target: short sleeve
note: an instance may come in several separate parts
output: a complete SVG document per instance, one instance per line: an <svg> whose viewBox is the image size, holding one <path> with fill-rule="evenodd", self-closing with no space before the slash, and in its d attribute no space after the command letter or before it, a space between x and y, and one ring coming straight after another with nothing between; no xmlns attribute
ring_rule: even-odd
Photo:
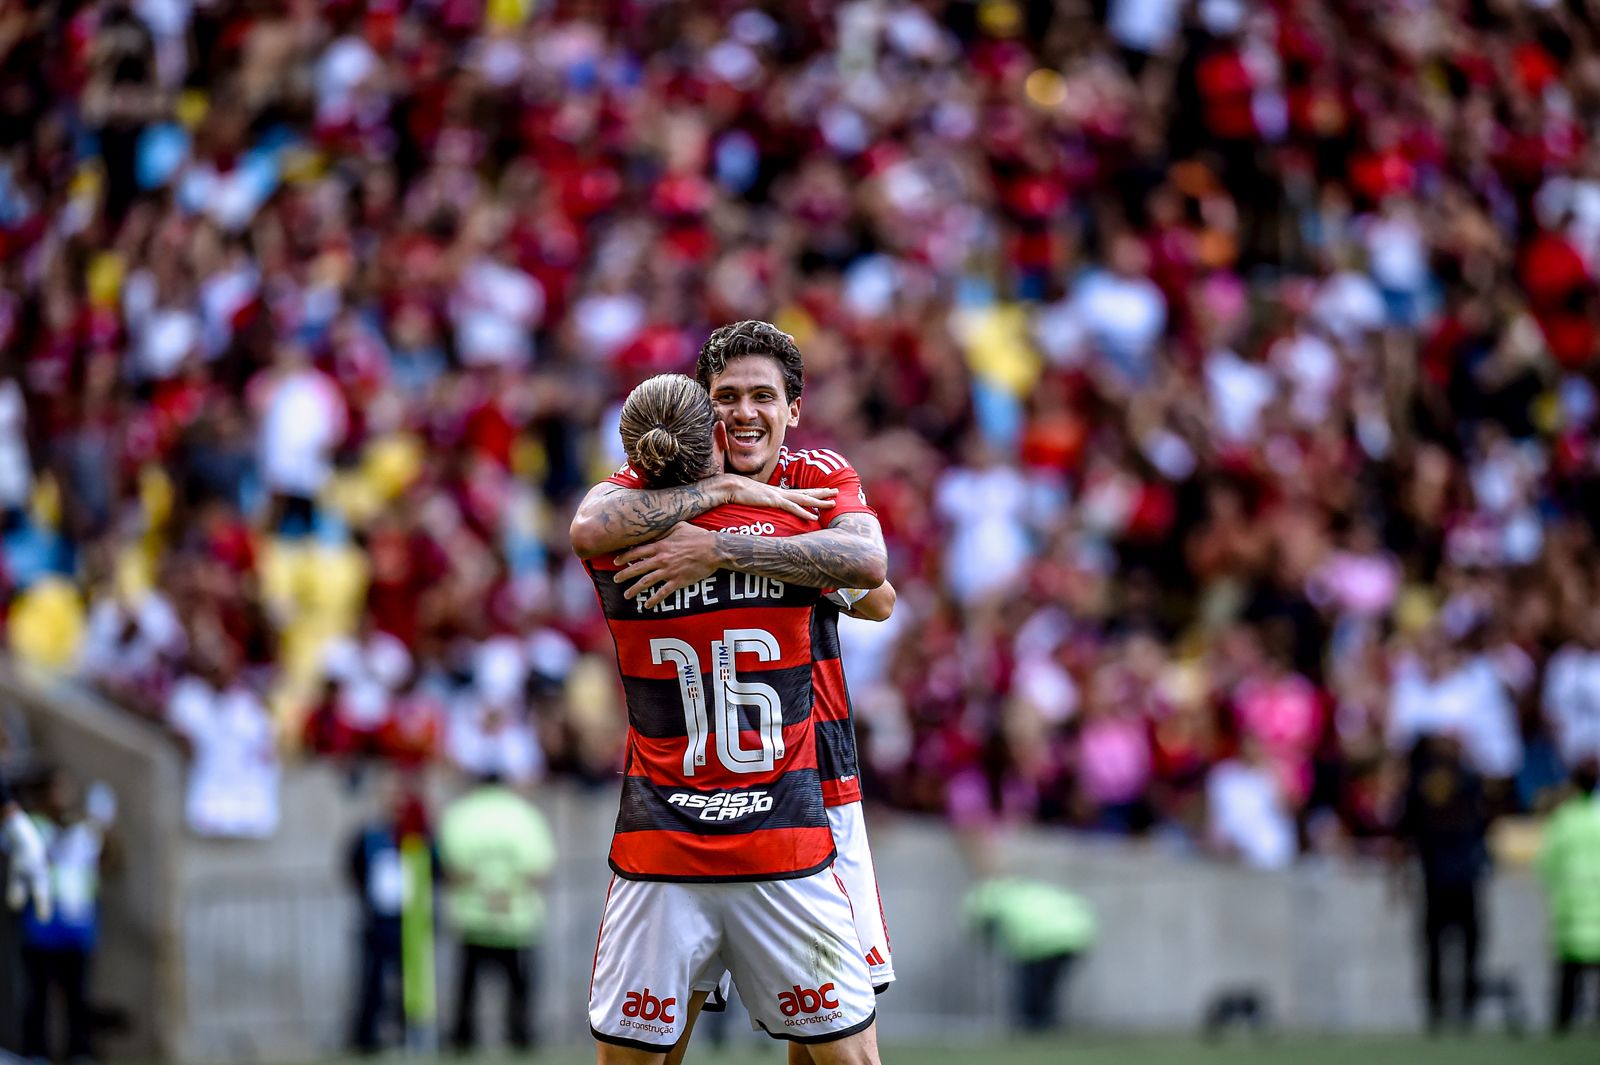
<svg viewBox="0 0 1600 1065"><path fill-rule="evenodd" d="M643 489L647 487L642 477L628 465L625 465L607 478L605 482L629 489Z"/></svg>
<svg viewBox="0 0 1600 1065"><path fill-rule="evenodd" d="M829 524L848 514L861 513L876 517L876 513L869 503L858 473L845 457L829 449L813 449L790 453L787 473L789 486L799 488L836 488L835 507L827 510L824 523Z"/></svg>

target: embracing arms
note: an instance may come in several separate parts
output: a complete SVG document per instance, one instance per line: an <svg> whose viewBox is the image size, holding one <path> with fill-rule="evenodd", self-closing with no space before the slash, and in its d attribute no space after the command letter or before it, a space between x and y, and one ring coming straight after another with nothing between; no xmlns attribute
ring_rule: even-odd
<svg viewBox="0 0 1600 1065"><path fill-rule="evenodd" d="M876 588L886 580L887 554L878 520L868 513L854 512L837 517L827 528L790 537L773 537L713 532L682 523L660 538L616 556L622 566L613 579L628 585L625 594L632 597L649 590L646 607L654 606L675 591L722 569L768 576L797 585L820 588Z"/></svg>
<svg viewBox="0 0 1600 1065"><path fill-rule="evenodd" d="M837 490L830 488L802 489L782 489L741 476L721 474L687 485L662 489L628 488L606 481L592 488L580 505L571 524L570 533L575 553L585 559L616 552L652 540L720 505L736 503L781 509L803 518L811 518L817 510L833 507Z"/></svg>

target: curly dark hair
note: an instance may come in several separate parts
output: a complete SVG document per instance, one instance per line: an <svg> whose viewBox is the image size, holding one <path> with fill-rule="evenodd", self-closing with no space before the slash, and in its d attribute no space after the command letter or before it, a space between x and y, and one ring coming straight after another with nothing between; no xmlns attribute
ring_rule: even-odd
<svg viewBox="0 0 1600 1065"><path fill-rule="evenodd" d="M722 326L712 332L700 349L696 367L696 377L702 387L709 391L712 378L723 372L731 359L755 355L770 357L778 361L782 375L787 401L792 403L800 398L804 385L803 359L793 337L767 322L756 320L745 320Z"/></svg>

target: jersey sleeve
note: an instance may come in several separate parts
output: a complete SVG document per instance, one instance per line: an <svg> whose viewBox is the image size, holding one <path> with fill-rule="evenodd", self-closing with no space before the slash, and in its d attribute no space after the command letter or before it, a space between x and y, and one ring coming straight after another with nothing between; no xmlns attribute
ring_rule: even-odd
<svg viewBox="0 0 1600 1065"><path fill-rule="evenodd" d="M605 479L606 483L629 489L643 489L647 487L641 476L628 465L625 465Z"/></svg>
<svg viewBox="0 0 1600 1065"><path fill-rule="evenodd" d="M848 514L861 513L876 517L876 512L869 504L858 473L848 460L836 452L826 449L813 449L790 454L790 486L800 488L834 488L838 490L834 507L828 510L824 517L824 524L829 524Z"/></svg>

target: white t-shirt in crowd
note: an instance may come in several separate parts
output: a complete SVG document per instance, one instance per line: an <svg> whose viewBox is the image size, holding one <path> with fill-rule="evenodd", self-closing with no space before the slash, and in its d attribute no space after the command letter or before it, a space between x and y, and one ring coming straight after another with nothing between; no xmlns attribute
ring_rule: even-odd
<svg viewBox="0 0 1600 1065"><path fill-rule="evenodd" d="M1277 395L1277 382L1271 373L1262 366L1247 361L1231 350L1219 349L1207 354L1204 370L1212 414L1212 423L1220 437L1229 442L1244 442L1253 440L1259 435L1261 414Z"/></svg>
<svg viewBox="0 0 1600 1065"><path fill-rule="evenodd" d="M140 322L135 331L133 348L141 375L145 380L158 381L170 379L176 375L187 357L199 350L201 324L198 315L188 306L155 306Z"/></svg>
<svg viewBox="0 0 1600 1065"><path fill-rule="evenodd" d="M1335 396L1340 386L1342 373L1338 355L1327 341L1314 333L1301 331L1284 338L1271 348L1269 360L1291 389L1291 409L1296 421L1307 427L1319 426L1329 417Z"/></svg>
<svg viewBox="0 0 1600 1065"><path fill-rule="evenodd" d="M573 309L572 319L584 351L597 360L606 359L633 340L644 327L646 319L646 308L642 299L634 293L622 292L618 293L596 293L579 300Z"/></svg>
<svg viewBox="0 0 1600 1065"><path fill-rule="evenodd" d="M545 764L544 752L530 722L517 706L496 705L469 694L456 701L451 714L448 727L447 746L451 761L466 773L476 776L495 774L514 784L529 783L542 775Z"/></svg>
<svg viewBox="0 0 1600 1065"><path fill-rule="evenodd" d="M943 474L936 491L936 506L951 528L951 537L946 551L947 583L962 602L974 602L988 593L1006 587L1021 574L1033 552L1024 523L1029 499L1028 484L1020 472L1011 466L996 466L980 470L957 466Z"/></svg>
<svg viewBox="0 0 1600 1065"><path fill-rule="evenodd" d="M27 504L32 490L32 473L26 435L26 404L20 388L13 378L0 379L0 507L21 508Z"/></svg>
<svg viewBox="0 0 1600 1065"><path fill-rule="evenodd" d="M353 108L355 91L366 80L381 69L381 60L369 44L359 36L347 35L334 40L323 53L318 63L314 79L317 102L317 116L319 123L341 122Z"/></svg>
<svg viewBox="0 0 1600 1065"><path fill-rule="evenodd" d="M1111 0L1108 16L1108 27L1113 37L1121 47L1147 54L1164 53L1176 41L1184 5L1183 0Z"/></svg>
<svg viewBox="0 0 1600 1065"><path fill-rule="evenodd" d="M1319 288L1313 301L1312 314L1319 324L1343 344L1354 345L1366 334L1382 328L1388 314L1381 294L1370 276L1354 271L1343 271L1328 278Z"/></svg>
<svg viewBox="0 0 1600 1065"><path fill-rule="evenodd" d="M516 267L481 257L463 270L452 304L458 353L463 363L470 366L523 366L533 357L532 332L542 321L545 305L544 289L535 278Z"/></svg>
<svg viewBox="0 0 1600 1065"><path fill-rule="evenodd" d="M1409 211L1398 211L1373 218L1365 225L1364 239L1373 276L1381 287L1391 291L1416 294L1426 286L1429 274L1427 243L1419 222Z"/></svg>
<svg viewBox="0 0 1600 1065"><path fill-rule="evenodd" d="M404 643L390 633L374 630L363 640L350 636L341 637L329 643L324 652L324 674L339 684L338 710L341 721L353 728L364 731L375 730L388 719L393 698L411 674L412 658Z"/></svg>
<svg viewBox="0 0 1600 1065"><path fill-rule="evenodd" d="M1400 664L1391 694L1388 739L1392 750L1406 751L1423 735L1455 735L1461 740L1471 763L1484 775L1497 778L1513 776L1520 768L1523 754L1514 706L1503 682L1488 657L1479 654L1438 678L1429 678L1414 660Z"/></svg>
<svg viewBox="0 0 1600 1065"><path fill-rule="evenodd" d="M336 383L326 375L310 367L290 373L272 384L261 423L259 439L261 469L269 489L285 494L314 499L331 473L331 454L346 433L346 408Z"/></svg>
<svg viewBox="0 0 1600 1065"><path fill-rule="evenodd" d="M176 656L188 643L182 624L170 602L156 590L143 593L134 607L126 607L114 596L101 597L90 609L79 664L85 676L98 679L120 679L142 676L158 666L163 656Z"/></svg>
<svg viewBox="0 0 1600 1065"><path fill-rule="evenodd" d="M1147 368L1155 347L1165 331L1167 312L1165 299L1158 286L1145 277L1126 278L1106 270L1094 270L1080 280L1073 291L1073 301L1084 328L1101 350L1125 370L1140 375Z"/></svg>
<svg viewBox="0 0 1600 1065"><path fill-rule="evenodd" d="M1552 658L1546 670L1542 700L1544 713L1551 726L1561 760L1568 766L1575 765L1585 757L1600 757L1600 651L1576 643L1563 646Z"/></svg>
<svg viewBox="0 0 1600 1065"><path fill-rule="evenodd" d="M176 685L168 703L168 724L188 739L194 751L186 791L186 820L191 830L203 836L260 838L272 835L279 821L279 766L270 715L258 696L240 683L219 692L199 677L188 676Z"/></svg>
<svg viewBox="0 0 1600 1065"><path fill-rule="evenodd" d="M1210 833L1212 838L1238 851L1246 863L1256 868L1279 869L1292 864L1296 851L1295 828L1272 769L1232 760L1218 764L1207 777L1207 803Z"/></svg>
<svg viewBox="0 0 1600 1065"><path fill-rule="evenodd" d="M883 622L872 622L858 617L842 616L839 623L841 658L848 686L853 691L864 691L886 682L892 654L905 623L903 610L899 610Z"/></svg>

